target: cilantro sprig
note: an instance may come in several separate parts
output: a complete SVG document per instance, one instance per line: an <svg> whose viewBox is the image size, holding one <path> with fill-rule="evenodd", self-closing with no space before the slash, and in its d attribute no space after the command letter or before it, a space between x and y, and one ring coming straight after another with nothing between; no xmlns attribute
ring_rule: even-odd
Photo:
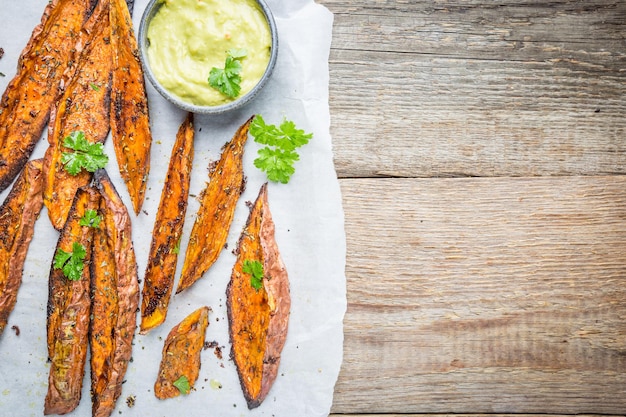
<svg viewBox="0 0 626 417"><path fill-rule="evenodd" d="M244 273L251 275L250 282L251 286L257 291L262 288L262 282L264 274L263 266L261 262L254 260L255 261L247 260L244 260L242 269Z"/></svg>
<svg viewBox="0 0 626 417"><path fill-rule="evenodd" d="M87 209L82 217L79 222L80 225L88 227L97 228L100 226L101 218L98 214L96 210L91 209Z"/></svg>
<svg viewBox="0 0 626 417"><path fill-rule="evenodd" d="M188 379L185 375L181 375L177 380L173 382L173 384L180 392L182 394L186 395L190 393L191 387Z"/></svg>
<svg viewBox="0 0 626 417"><path fill-rule="evenodd" d="M81 244L77 242L73 242L72 251L67 252L60 248L56 252L53 263L54 269L62 269L63 274L70 280L75 281L80 280L84 266L84 260L86 256L86 248Z"/></svg>
<svg viewBox="0 0 626 417"><path fill-rule="evenodd" d="M249 131L254 138L255 142L266 146L258 150L258 156L254 161L255 166L266 173L268 179L275 182L287 183L291 177L295 172L294 163L299 160L299 155L296 150L300 147L308 143L313 136L312 133L306 133L302 130L297 128L294 122L284 119L282 123L278 127L274 125L266 123L261 115L256 115L253 120L250 126Z"/></svg>
<svg viewBox="0 0 626 417"><path fill-rule="evenodd" d="M241 76L240 74L242 70L241 60L247 56L247 52L246 49L238 49L234 48L227 51L227 55L223 69L215 67L210 70L208 81L210 86L216 89L225 95L231 98L235 98L240 95L241 87Z"/></svg>
<svg viewBox="0 0 626 417"><path fill-rule="evenodd" d="M72 152L62 152L61 161L66 171L73 176L77 175L84 169L90 172L95 172L97 169L102 168L108 163L108 157L104 152L104 146L100 143L90 143L86 138L84 132L80 131L75 131L63 139L63 146L72 150Z"/></svg>

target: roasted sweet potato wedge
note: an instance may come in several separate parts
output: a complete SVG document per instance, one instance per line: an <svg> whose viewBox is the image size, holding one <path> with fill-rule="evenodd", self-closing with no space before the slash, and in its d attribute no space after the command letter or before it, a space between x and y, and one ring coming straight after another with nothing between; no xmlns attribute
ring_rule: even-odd
<svg viewBox="0 0 626 417"><path fill-rule="evenodd" d="M176 272L179 245L182 233L186 213L194 151L194 137L193 116L190 112L179 129L172 151L167 174L155 222L142 293L140 333L144 334L153 328L159 325L165 320Z"/></svg>
<svg viewBox="0 0 626 417"><path fill-rule="evenodd" d="M22 281L22 272L27 253L34 231L34 225L43 205L43 201L41 193L42 187L42 160L38 159L27 163L4 202L0 208L0 336L7 323L8 318L16 304L18 291Z"/></svg>
<svg viewBox="0 0 626 417"><path fill-rule="evenodd" d="M188 393L183 386L178 384L188 385L189 389L193 388L195 382L199 374L201 354L204 343L206 330L208 326L209 307L204 306L193 312L170 331L164 344L158 375L154 386L155 396L160 399L176 397L182 392Z"/></svg>
<svg viewBox="0 0 626 417"><path fill-rule="evenodd" d="M21 170L29 158L47 123L51 107L58 95L61 78L72 61L78 33L90 14L95 4L95 0L52 0L46 6L40 23L34 30L28 43L19 58L17 73L6 89L0 102L0 191L6 189Z"/></svg>
<svg viewBox="0 0 626 417"><path fill-rule="evenodd" d="M47 334L48 354L51 362L47 395L45 396L44 414L64 414L73 410L80 402L87 350L90 309L90 282L88 262L92 245L93 228L80 225L80 220L84 217L86 210L97 210L99 194L91 188L81 188L77 192L66 223L59 237L55 257L49 278L49 292L47 316ZM82 262L75 262L77 276L73 276L65 270L65 264L74 263L74 255L64 263L63 268L59 268L57 258L62 252L74 254L78 253L77 245L81 246L84 253Z"/></svg>
<svg viewBox="0 0 626 417"><path fill-rule="evenodd" d="M109 320L109 315L116 317L116 310L118 303L117 278L117 271L114 256L114 250L109 244L105 222L101 222L99 228L94 231L94 241L90 266L91 282L92 316L90 323L89 337L91 357L90 356L92 413L95 417L101 408L100 404L104 402L103 393L110 392L108 388L113 368L113 360L115 349L114 340L116 320ZM103 213L106 209L104 201L101 200L99 213ZM108 402L114 404L116 399Z"/></svg>
<svg viewBox="0 0 626 417"><path fill-rule="evenodd" d="M109 0L101 0L80 35L86 39L86 44L76 65L76 69L65 82L65 88L57 104L52 110L48 137L49 145L44 160L44 200L51 223L59 231L63 226L77 189L88 184L93 175L84 169L77 175L72 175L67 172L62 162L62 154L70 150L63 145L64 138L77 131L82 131L90 143L102 143L106 140L109 130L109 116L112 62L112 52L110 43Z"/></svg>
<svg viewBox="0 0 626 417"><path fill-rule="evenodd" d="M238 200L245 187L245 179L243 171L243 158L244 146L248 137L249 126L253 118L249 118L238 130L232 139L224 145L221 157L217 164L210 171L210 180L200 197L200 204L190 236L180 278L176 292L179 293L193 284L204 274L217 259L225 245Z"/></svg>
<svg viewBox="0 0 626 417"><path fill-rule="evenodd" d="M143 71L139 57L137 43L132 26L132 22L128 6L124 0L111 0L110 18L112 27L111 42L114 53L113 58L114 67L112 82L111 107L111 124L112 138L121 175L125 182L129 192L135 213L138 214L144 201L146 187L150 166L150 154L152 139L149 120L148 104Z"/></svg>
<svg viewBox="0 0 626 417"><path fill-rule="evenodd" d="M122 390L122 384L132 353L132 345L136 324L136 313L139 301L139 289L136 260L132 242L130 217L120 197L109 178L105 170L98 170L94 175L94 182L101 195L99 213L101 217L100 227L95 231L91 265L92 281L92 316L90 328L92 416L105 417L110 415Z"/></svg>
<svg viewBox="0 0 626 417"><path fill-rule="evenodd" d="M282 351L287 334L291 303L288 276L274 237L275 228L269 208L267 197L267 183L261 188L240 238L237 250L237 257L227 289L227 307L231 348L231 356L237 369L244 396L250 409L260 405L268 393L276 378ZM252 274L248 268L250 264L262 265L262 270ZM262 273L262 278L254 275L258 272Z"/></svg>

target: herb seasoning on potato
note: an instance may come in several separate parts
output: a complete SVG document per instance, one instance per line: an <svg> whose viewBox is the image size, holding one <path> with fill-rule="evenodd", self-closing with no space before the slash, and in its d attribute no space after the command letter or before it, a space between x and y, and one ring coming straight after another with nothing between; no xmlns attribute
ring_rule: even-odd
<svg viewBox="0 0 626 417"><path fill-rule="evenodd" d="M210 181L200 197L200 206L190 236L186 252L181 275L176 292L179 293L193 284L210 268L217 259L226 242L238 200L245 187L245 178L243 172L243 158L244 146L248 137L248 131L252 118L249 118L238 130L230 142L225 144L220 160L210 171Z"/></svg>
<svg viewBox="0 0 626 417"><path fill-rule="evenodd" d="M7 87L0 102L0 179L0 191L7 188L25 165L42 133L48 120L53 102L57 99L61 80L66 70L73 71L71 65L76 45L76 37L92 11L93 0L52 0L46 6L40 23L33 31L29 42L21 53L16 74Z"/></svg>
<svg viewBox="0 0 626 417"><path fill-rule="evenodd" d="M113 52L113 66L110 115L112 139L121 175L128 189L135 214L139 213L143 204L150 167L150 153L152 141L147 97L142 66L139 57L137 42L133 29L129 10L125 0L111 0L110 14L111 26L111 45Z"/></svg>
<svg viewBox="0 0 626 417"><path fill-rule="evenodd" d="M143 335L153 328L159 325L165 320L175 277L179 246L185 220L194 152L194 137L193 114L189 113L186 119L180 127L172 150L168 169L152 234L152 239L144 281L141 306L141 326L140 331Z"/></svg>
<svg viewBox="0 0 626 417"><path fill-rule="evenodd" d="M106 417L110 415L121 393L122 385L132 353L132 342L134 337L136 324L136 313L139 302L139 287L136 258L132 241L130 215L105 170L101 169L94 174L94 183L101 196L99 212L102 219L94 234L94 246L91 263L93 308L90 330L92 385L91 389L93 417Z"/></svg>
<svg viewBox="0 0 626 417"><path fill-rule="evenodd" d="M65 225L60 234L49 278L49 294L47 310L47 337L48 355L51 362L49 373L48 390L45 399L44 414L65 414L75 409L80 402L88 342L89 319L91 310L90 291L90 280L88 264L84 260L90 257L93 228L81 226L80 221L86 211L97 209L99 195L93 188L80 188L76 194Z"/></svg>
<svg viewBox="0 0 626 417"><path fill-rule="evenodd" d="M171 330L166 339L162 352L162 358L154 388L155 396L160 399L165 399L175 397L181 394L189 394L199 374L201 354L205 341L205 335L208 324L209 307L204 306L190 314Z"/></svg>
<svg viewBox="0 0 626 417"><path fill-rule="evenodd" d="M100 1L81 34L81 42L87 42L76 64L77 69L69 78L64 80L65 86L63 93L52 110L48 138L49 146L44 157L44 200L51 223L59 231L65 222L77 189L88 184L95 169L80 169L89 168L89 164L80 164L78 153L90 146L100 146L106 139L109 132L109 100L112 65L111 57L109 11L109 1Z"/></svg>
<svg viewBox="0 0 626 417"><path fill-rule="evenodd" d="M231 356L236 366L244 396L250 409L257 407L263 402L277 377L281 354L287 334L291 303L288 276L285 266L281 258L275 238L275 228L269 208L267 194L267 184L264 183L252 208L238 244L237 257L227 289L227 307L231 348Z"/></svg>
<svg viewBox="0 0 626 417"><path fill-rule="evenodd" d="M21 285L23 268L28 249L33 236L35 222L43 206L43 201L41 192L42 186L42 160L38 159L27 163L4 202L0 208L0 336L7 323L8 318L16 303L18 290ZM15 333L19 335L19 330Z"/></svg>

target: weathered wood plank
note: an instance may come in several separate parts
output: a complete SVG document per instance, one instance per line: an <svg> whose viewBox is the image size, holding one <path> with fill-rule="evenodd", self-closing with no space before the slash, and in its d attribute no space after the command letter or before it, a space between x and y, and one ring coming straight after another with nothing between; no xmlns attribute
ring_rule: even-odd
<svg viewBox="0 0 626 417"><path fill-rule="evenodd" d="M429 413L431 414L330 414L330 417L339 417L343 416L358 417L565 417L569 415L529 414L451 414L435 414ZM581 414L576 417L605 417L608 415L590 414ZM612 415L612 417L626 417L623 415Z"/></svg>
<svg viewBox="0 0 626 417"><path fill-rule="evenodd" d="M622 176L582 177L421 179L345 179L341 181L346 216L348 304L345 326L344 362L335 391L333 413L585 413L622 414L626 408L626 177Z"/></svg>
<svg viewBox="0 0 626 417"><path fill-rule="evenodd" d="M330 98L336 167L340 177L400 176L404 177L579 175L626 174L626 168L626 52L626 2L606 1L499 2L469 1L356 2L325 0L323 4L336 14L330 62L331 79Z"/></svg>

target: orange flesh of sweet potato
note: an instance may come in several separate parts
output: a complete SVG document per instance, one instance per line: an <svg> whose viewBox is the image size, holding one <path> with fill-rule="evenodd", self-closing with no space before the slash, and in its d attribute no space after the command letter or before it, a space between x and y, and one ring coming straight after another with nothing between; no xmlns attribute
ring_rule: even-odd
<svg viewBox="0 0 626 417"><path fill-rule="evenodd" d="M194 137L193 116L190 112L179 129L172 151L167 174L155 222L142 293L140 333L144 334L164 321L166 317L176 269L178 254L177 250L183 230L187 204L194 151Z"/></svg>
<svg viewBox="0 0 626 417"><path fill-rule="evenodd" d="M227 307L231 348L231 356L237 369L244 396L250 409L259 406L267 395L276 378L283 346L286 338L291 304L287 271L280 256L274 237L275 228L267 201L267 183L261 187L259 195L252 208L248 219L239 241L238 254L227 290ZM263 266L264 275L261 288L257 290L251 284L251 276L243 271L243 265L246 260L260 262Z"/></svg>
<svg viewBox="0 0 626 417"><path fill-rule="evenodd" d="M209 308L205 306L198 309L192 313L172 329L168 335L164 344L158 375L154 386L155 396L160 399L172 398L180 395L180 390L172 384L183 376L187 378L191 389L198 377L200 367L201 353L204 343L206 330L208 326L208 320Z"/></svg>
<svg viewBox="0 0 626 417"><path fill-rule="evenodd" d="M102 198L100 209L102 233L106 234L106 249L99 248L94 255L106 262L113 262L113 269L101 265L94 265L95 276L93 283L93 290L97 297L94 301L94 306L103 314L94 314L91 325L92 371L92 386L93 416L101 417L110 415L121 392L122 384L132 353L132 345L136 324L136 313L139 302L139 288L136 259L132 242L130 217L127 210L104 169L99 169L94 175L94 182ZM114 290L110 291L106 289L109 279L113 279ZM115 278L100 276L114 270ZM97 234L100 244L104 237Z"/></svg>
<svg viewBox="0 0 626 417"><path fill-rule="evenodd" d="M33 235L35 222L41 210L43 203L41 192L42 188L42 160L38 159L27 163L0 209L0 336L7 323L8 318L16 303L18 291L22 281L22 272L29 245Z"/></svg>
<svg viewBox="0 0 626 417"><path fill-rule="evenodd" d="M92 318L90 324L89 338L91 349L90 365L91 369L91 390L93 415L95 415L103 396L107 389L112 372L112 358L114 354L114 337L118 303L117 280L117 274L113 250L109 245L105 222L101 222L100 227L94 231L94 241L90 266L91 278ZM105 202L101 200L99 212L100 217L106 210Z"/></svg>
<svg viewBox="0 0 626 417"><path fill-rule="evenodd" d="M81 54L76 70L68 81L56 107L52 111L48 138L49 144L44 161L45 182L44 187L44 200L51 223L58 230L62 229L77 189L88 184L93 175L83 169L76 177L67 173L61 161L63 152L72 151L62 145L64 138L75 131L83 131L88 141L104 143L109 131L109 110L112 64L110 40L109 7L109 0L101 0L81 34L85 38L87 43Z"/></svg>
<svg viewBox="0 0 626 417"><path fill-rule="evenodd" d="M237 202L245 187L245 180L243 172L243 151L248 135L248 131L252 118L249 118L238 130L231 141L225 144L220 160L210 173L210 181L200 197L200 205L191 231L180 278L176 292L179 293L193 284L204 274L217 259L225 245Z"/></svg>
<svg viewBox="0 0 626 417"><path fill-rule="evenodd" d="M139 58L137 43L133 30L131 16L125 0L112 0L110 12L112 30L111 35L111 42L113 49L113 72L110 111L112 138L121 175L125 182L129 192L135 213L138 214L144 201L145 193L150 166L150 152L152 140L149 121L148 104L142 67Z"/></svg>
<svg viewBox="0 0 626 417"><path fill-rule="evenodd" d="M27 45L20 55L17 72L6 89L0 102L0 192L8 187L26 163L44 129L49 116L51 106L58 95L60 81L72 58L77 38L81 28L90 14L95 2L91 0L52 0L45 8L40 24L35 28Z"/></svg>
<svg viewBox="0 0 626 417"><path fill-rule="evenodd" d="M80 242L85 248L87 253L81 278L76 281L69 280L60 269L51 268L49 279L49 287L47 333L48 354L51 362L48 387L44 407L44 414L64 414L73 410L78 404L80 400L87 350L90 309L89 272L88 262L90 254L93 231L90 227L81 226L79 222L87 209L97 209L98 194L91 188L81 188L77 193L67 221L59 237L57 248L71 253L74 242Z"/></svg>

